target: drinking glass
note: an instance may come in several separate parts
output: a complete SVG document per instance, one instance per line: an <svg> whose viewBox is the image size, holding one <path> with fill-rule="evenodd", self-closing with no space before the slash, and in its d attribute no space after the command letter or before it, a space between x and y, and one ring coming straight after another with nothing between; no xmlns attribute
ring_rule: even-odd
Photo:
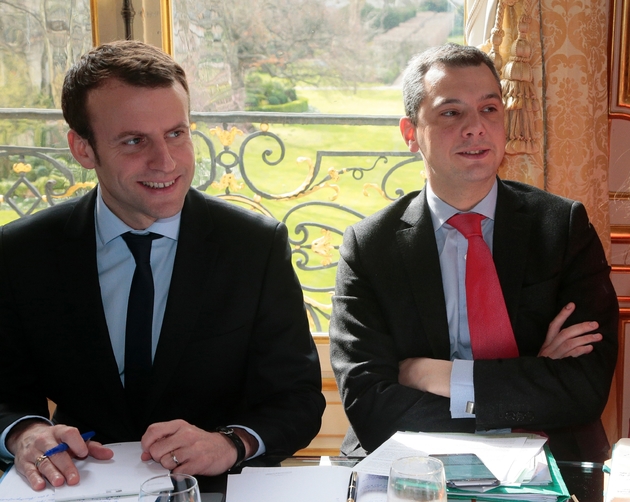
<svg viewBox="0 0 630 502"><path fill-rule="evenodd" d="M425 456L414 456L412 457L405 457L394 461L390 469L387 492L387 502L411 501L430 502L446 502L447 498L446 492L444 466L441 460Z"/></svg>
<svg viewBox="0 0 630 502"><path fill-rule="evenodd" d="M185 474L172 473L151 478L141 485L138 501L141 502L201 502L199 489L197 481L193 476Z"/></svg>

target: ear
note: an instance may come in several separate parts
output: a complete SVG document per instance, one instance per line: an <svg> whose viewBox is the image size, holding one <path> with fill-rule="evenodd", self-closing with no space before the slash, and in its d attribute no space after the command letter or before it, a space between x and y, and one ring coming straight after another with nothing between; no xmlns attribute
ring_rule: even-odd
<svg viewBox="0 0 630 502"><path fill-rule="evenodd" d="M417 153L419 149L416 136L416 128L408 117L402 117L399 124L400 130L404 140L407 145L411 153Z"/></svg>
<svg viewBox="0 0 630 502"><path fill-rule="evenodd" d="M67 139L70 150L74 158L86 169L94 169L97 164L97 161L95 153L88 140L82 137L75 131L71 129L67 134Z"/></svg>

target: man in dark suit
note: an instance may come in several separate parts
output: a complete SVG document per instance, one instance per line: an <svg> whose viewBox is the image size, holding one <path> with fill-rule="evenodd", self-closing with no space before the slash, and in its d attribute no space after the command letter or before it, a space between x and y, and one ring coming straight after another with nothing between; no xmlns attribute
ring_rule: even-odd
<svg viewBox="0 0 630 502"><path fill-rule="evenodd" d="M564 199L520 183L497 179L505 147L504 114L499 77L490 59L476 48L450 44L428 50L412 60L404 75L403 92L407 117L401 118L401 132L411 151L423 153L427 182L423 191L411 193L345 231L341 252L331 326L331 360L351 427L341 449L346 454L372 451L397 431L470 432L499 429L515 429L547 433L552 451L558 459L601 460L608 454L608 443L599 418L607 401L617 355L617 324L618 306L603 248L582 204ZM491 302L491 310L503 309L517 353L508 357L475 358L471 346L466 275L467 238L448 221L454 214L471 212L481 214L483 239L490 248L500 285L499 299ZM480 338L494 336L495 325L488 325Z"/></svg>
<svg viewBox="0 0 630 502"><path fill-rule="evenodd" d="M0 453L23 473L36 490L44 487L46 479L56 486L80 481L72 458L90 455L100 459L110 459L113 453L101 443L141 440L144 461L152 458L174 472L210 475L222 473L244 459L265 453L288 455L307 445L319 430L324 406L319 363L303 306L301 289L292 267L286 228L280 223L190 189L195 163L190 131L188 87L183 69L162 51L138 42L118 42L98 47L82 58L66 75L62 98L64 115L70 127L68 139L72 154L83 167L97 171L98 187L80 199L51 208L2 228L0 243ZM149 314L148 368L141 392L130 397L126 384L133 380L125 340L129 335L127 304L137 264L125 237L129 234L155 234L149 244L154 293L154 304ZM42 453L64 441L71 450L48 457ZM57 405L52 423L47 421L47 397ZM79 433L95 430L94 440L85 443Z"/></svg>

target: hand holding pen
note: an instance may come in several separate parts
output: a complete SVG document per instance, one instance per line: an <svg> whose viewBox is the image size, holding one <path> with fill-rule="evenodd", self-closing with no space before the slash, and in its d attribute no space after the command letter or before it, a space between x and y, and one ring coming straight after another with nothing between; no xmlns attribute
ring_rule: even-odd
<svg viewBox="0 0 630 502"><path fill-rule="evenodd" d="M39 468L39 465L47 458L55 454L63 452L69 449L68 443L62 442L60 444L54 447L49 449L42 454L37 459L35 463L36 468ZM95 434L94 430L86 433L81 434L81 438L87 443Z"/></svg>
<svg viewBox="0 0 630 502"><path fill-rule="evenodd" d="M14 463L16 470L24 476L33 489L38 491L44 489L47 481L54 487L58 487L64 484L74 485L79 482L80 475L74 463L74 458L82 458L90 456L100 460L107 460L113 458L113 451L97 442L88 440L93 436L84 434L83 438L76 428L63 425L52 425L39 419L27 419L15 425L7 437L6 444L9 451L15 455Z"/></svg>

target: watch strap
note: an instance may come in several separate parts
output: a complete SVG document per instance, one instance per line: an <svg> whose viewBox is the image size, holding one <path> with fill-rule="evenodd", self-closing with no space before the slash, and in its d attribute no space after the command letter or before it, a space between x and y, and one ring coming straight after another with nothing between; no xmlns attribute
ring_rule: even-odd
<svg viewBox="0 0 630 502"><path fill-rule="evenodd" d="M215 431L221 434L228 438L234 445L237 451L237 459L235 463L231 468L238 467L245 459L246 453L246 449L244 443L240 437L236 434L233 428L227 427L218 427Z"/></svg>

